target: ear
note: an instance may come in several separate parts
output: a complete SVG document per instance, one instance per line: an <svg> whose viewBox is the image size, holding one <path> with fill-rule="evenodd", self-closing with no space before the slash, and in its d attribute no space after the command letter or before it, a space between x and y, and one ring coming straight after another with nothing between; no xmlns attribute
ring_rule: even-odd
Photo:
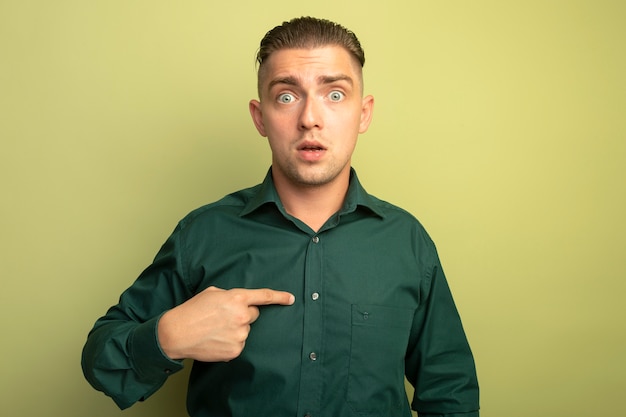
<svg viewBox="0 0 626 417"><path fill-rule="evenodd" d="M265 137L267 136L265 130L261 108L261 103L257 100L254 99L249 102L249 110L254 124L257 130L261 136Z"/></svg>
<svg viewBox="0 0 626 417"><path fill-rule="evenodd" d="M368 95L362 99L362 106L360 123L359 128L359 133L364 133L368 130L370 123L372 119L374 103L374 96Z"/></svg>

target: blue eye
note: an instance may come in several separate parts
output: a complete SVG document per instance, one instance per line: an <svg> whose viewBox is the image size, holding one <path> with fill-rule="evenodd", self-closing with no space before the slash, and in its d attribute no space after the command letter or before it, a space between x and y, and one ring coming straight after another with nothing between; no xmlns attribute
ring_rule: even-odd
<svg viewBox="0 0 626 417"><path fill-rule="evenodd" d="M338 102L342 100L345 97L343 93L339 91L332 91L329 95L330 100L334 102Z"/></svg>
<svg viewBox="0 0 626 417"><path fill-rule="evenodd" d="M288 104L294 101L295 99L293 95L288 93L285 93L278 96L278 100L279 102L284 104Z"/></svg>

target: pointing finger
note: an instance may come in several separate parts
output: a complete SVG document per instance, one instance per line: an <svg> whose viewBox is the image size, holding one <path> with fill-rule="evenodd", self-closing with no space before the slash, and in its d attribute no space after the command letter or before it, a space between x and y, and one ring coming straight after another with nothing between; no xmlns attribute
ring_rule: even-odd
<svg viewBox="0 0 626 417"><path fill-rule="evenodd" d="M271 305L292 305L295 301L295 296L289 292L273 290L265 288L263 289L246 289L240 291L245 291L245 296L249 306Z"/></svg>

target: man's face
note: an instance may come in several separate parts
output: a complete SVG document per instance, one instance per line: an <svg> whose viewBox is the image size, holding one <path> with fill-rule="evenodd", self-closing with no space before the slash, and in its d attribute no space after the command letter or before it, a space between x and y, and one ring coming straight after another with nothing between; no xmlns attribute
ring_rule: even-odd
<svg viewBox="0 0 626 417"><path fill-rule="evenodd" d="M348 52L340 46L325 46L312 49L285 49L274 52L263 65L260 76L260 101L254 100L250 101L250 110L255 126L262 136L267 137L272 153L272 170L275 181L289 184L296 187L320 186L331 183L341 175L349 175L351 157L359 134L366 131L370 123L373 105L373 97L362 97L361 69Z"/></svg>

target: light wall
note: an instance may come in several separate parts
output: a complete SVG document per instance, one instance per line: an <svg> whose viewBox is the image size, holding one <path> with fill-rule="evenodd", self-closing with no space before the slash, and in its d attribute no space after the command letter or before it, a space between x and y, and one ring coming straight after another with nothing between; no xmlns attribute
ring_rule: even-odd
<svg viewBox="0 0 626 417"><path fill-rule="evenodd" d="M269 164L269 151L248 120L247 101L255 96L254 52L265 31L287 18L310 14L336 20L356 31L366 50L366 92L376 96L375 120L369 132L362 137L353 162L369 192L404 207L421 219L437 245L476 357L482 391L482 417L625 415L626 287L626 3L619 0L333 1L212 2L208 1L37 1L1 0L0 7L0 325L1 333L0 414L7 416L183 416L186 374L175 375L157 395L121 414L110 400L87 385L80 372L79 357L88 329L149 262L178 220L191 209L261 180Z"/></svg>

